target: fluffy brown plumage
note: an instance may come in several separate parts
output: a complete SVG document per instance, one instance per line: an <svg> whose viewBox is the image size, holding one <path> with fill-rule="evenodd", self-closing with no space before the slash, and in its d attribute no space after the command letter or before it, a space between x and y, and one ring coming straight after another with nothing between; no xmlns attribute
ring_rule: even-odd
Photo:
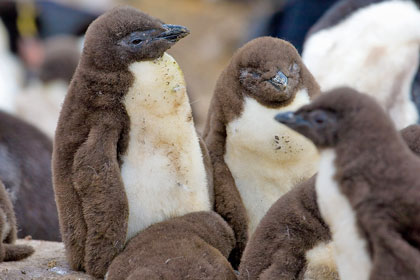
<svg viewBox="0 0 420 280"><path fill-rule="evenodd" d="M328 93L294 113L277 116L278 120L308 137L323 151L333 150L335 154L333 177L339 191L348 202L355 216L358 237L366 247L339 251L342 256L348 256L358 250L365 251L356 253L366 254L369 262L369 270L365 276L370 279L418 279L420 275L419 233L420 229L419 211L420 187L420 159L412 153L396 130L392 122L380 106L371 98L347 88L341 88ZM328 202L323 199L324 181L317 179L316 185L318 205L324 219L332 230L332 239L335 246L342 246L345 239L336 240L334 231L338 230L333 211L326 212ZM338 269L343 279L351 279L352 275L338 263ZM321 165L319 177L325 176L325 171ZM345 227L352 228L352 223L348 222ZM354 271L360 269L353 266Z"/></svg>
<svg viewBox="0 0 420 280"><path fill-rule="evenodd" d="M17 237L17 232L15 215L13 210L13 206L11 202L8 194L2 182L0 180L0 235L1 239L0 246L0 262L5 261L17 261L27 257L31 255L34 251L32 247L25 245L14 245Z"/></svg>
<svg viewBox="0 0 420 280"><path fill-rule="evenodd" d="M22 238L30 234L34 239L44 240L59 241L60 236L56 205L55 205L51 174L52 143L47 136L31 125L15 117L4 112L0 112L0 177L11 196L11 199L15 209L18 226L18 236Z"/></svg>
<svg viewBox="0 0 420 280"><path fill-rule="evenodd" d="M165 25L159 20L128 7L120 7L107 12L92 23L88 29L81 59L72 81L62 109L55 137L53 160L54 184L62 234L66 249L68 260L73 269L84 270L97 277L103 277L107 268L115 256L123 250L128 235L129 207L129 199L126 194L121 169L124 157L129 146L130 118L125 107L124 98L136 79L128 67L135 62L146 61L156 65L156 59L161 58L166 50L187 34L187 30L180 27ZM159 145L172 147L170 143L158 143L155 149L159 149ZM172 189L182 190L180 183ZM139 161L147 164L147 160L139 157ZM152 205L160 205L165 202L158 201ZM133 122L141 130L141 123ZM182 151L176 151L176 155L182 156ZM141 140L134 143L141 146ZM207 195L212 194L210 186ZM169 95L177 92L175 88ZM191 118L186 120L192 122Z"/></svg>
<svg viewBox="0 0 420 280"><path fill-rule="evenodd" d="M116 257L108 269L107 280L128 279L232 279L236 279L236 275L227 260L229 254L235 243L233 231L219 215L213 212L196 212L155 224L141 232L129 242L123 252Z"/></svg>
<svg viewBox="0 0 420 280"><path fill-rule="evenodd" d="M338 279L336 268L332 262L329 267L322 264L316 268L317 270L308 271L308 261L306 257L306 253L321 243L328 244L331 240L331 235L328 227L321 216L316 200L315 180L314 176L278 200L270 209L259 225L255 233L248 243L241 262L239 279L279 279L280 275L284 279L305 279L312 272L312 279ZM413 125L403 129L400 133L406 144L416 155L420 157L420 125Z"/></svg>
<svg viewBox="0 0 420 280"><path fill-rule="evenodd" d="M309 98L318 93L319 88L312 76L302 62L297 52L293 46L283 40L267 37L263 37L250 42L236 52L227 67L222 73L217 83L209 111L206 126L204 133L204 138L209 150L214 169L215 209L231 226L235 233L237 244L230 257L232 264L237 267L248 237L248 226L247 207L251 208L251 205L245 205L238 189L233 175L228 165L225 161L226 145L228 136L227 125L236 120L243 114L246 97L257 101L262 108L276 110L292 104L296 98L297 91L306 89ZM273 147L271 154L281 152L278 147ZM272 141L279 141L278 136L270 135ZM272 118L270 117L265 121L272 122Z"/></svg>

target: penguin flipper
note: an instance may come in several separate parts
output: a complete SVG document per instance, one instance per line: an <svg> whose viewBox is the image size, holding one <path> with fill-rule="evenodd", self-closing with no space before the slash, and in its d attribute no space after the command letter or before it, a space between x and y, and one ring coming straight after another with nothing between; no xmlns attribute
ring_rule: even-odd
<svg viewBox="0 0 420 280"><path fill-rule="evenodd" d="M25 245L7 244L1 244L4 248L4 261L18 261L28 257L34 253L34 251L33 247Z"/></svg>
<svg viewBox="0 0 420 280"><path fill-rule="evenodd" d="M248 219L245 207L232 175L227 165L224 160L224 156L226 139L226 130L225 125L221 122L222 118L220 109L215 110L209 110L206 127L203 136L208 149L213 166L214 202L214 211L223 217L232 228L235 234L236 241L236 245L229 256L229 260L234 268L237 269L248 238ZM213 98L211 107L220 108L217 98Z"/></svg>
<svg viewBox="0 0 420 280"><path fill-rule="evenodd" d="M318 209L315 188L315 175L313 177L299 185L283 196L275 203L272 206L259 224L255 232L249 242L243 255L239 271L240 273L240 279L304 279L304 275L308 266L305 253L323 242L328 243L331 239L329 228L324 222ZM332 270L332 275L336 272ZM316 277L313 279L323 279Z"/></svg>
<svg viewBox="0 0 420 280"><path fill-rule="evenodd" d="M212 211L206 212L196 212L173 218L153 225L140 232L128 242L124 250L114 260L108 270L107 280L126 279L220 279L235 280L236 276L227 258L235 243L233 231L226 222L216 213Z"/></svg>
<svg viewBox="0 0 420 280"><path fill-rule="evenodd" d="M91 128L88 138L79 148L75 156L73 167L73 181L76 192L80 198L87 229L85 247L84 267L88 273L96 277L100 278L104 276L109 265L114 257L123 249L125 242L127 230L128 214L128 202L124 189L117 157L117 147L119 136L119 130L108 127L104 121L102 125Z"/></svg>

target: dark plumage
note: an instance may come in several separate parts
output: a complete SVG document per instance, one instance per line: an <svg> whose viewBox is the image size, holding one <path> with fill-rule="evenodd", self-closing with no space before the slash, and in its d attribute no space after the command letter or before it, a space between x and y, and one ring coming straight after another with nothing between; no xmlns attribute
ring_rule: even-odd
<svg viewBox="0 0 420 280"><path fill-rule="evenodd" d="M176 194L195 194L195 189L204 190L200 194L206 202L209 211L212 193L211 179L207 181L203 164L199 178L201 186L193 185L196 180L185 182L183 175L194 172L182 166L185 157L196 166L200 166L200 161L209 161L205 151L200 152L199 140L192 124L191 112L184 86L180 82L166 92L164 86L171 84L175 78L166 71L175 71L179 79L183 78L176 61L168 59L165 51L188 34L188 30L180 26L167 25L156 19L132 8L120 7L107 12L92 23L88 29L81 59L73 78L61 112L55 137L53 160L54 184L62 235L70 265L74 270L84 270L97 277L103 277L110 263L123 249L127 241L143 230L146 226L180 215L177 211L182 206L193 208L196 204L181 200L183 196L176 200ZM178 135L168 138L162 136L184 131L184 123L192 135ZM194 159L190 158L188 152L195 147ZM172 207L173 202L181 203L167 210L168 203ZM163 184L162 191L155 190ZM187 145L179 148L180 143ZM128 195L128 190L135 194ZM146 89L141 88L143 82Z"/></svg>
<svg viewBox="0 0 420 280"><path fill-rule="evenodd" d="M32 247L25 245L14 245L17 237L17 232L15 215L13 210L13 206L11 202L8 194L4 186L0 180L0 235L1 239L0 246L0 262L5 261L17 261L27 257L31 255L34 251Z"/></svg>
<svg viewBox="0 0 420 280"><path fill-rule="evenodd" d="M296 139L286 131L276 130L277 125L270 116L289 106L296 106L295 102L306 104L310 98L318 93L319 87L301 60L295 48L284 40L268 37L262 37L249 42L235 53L228 66L221 75L217 83L209 111L205 130L203 135L209 150L214 169L215 209L230 225L235 233L237 244L230 257L232 264L237 267L248 237L250 221L248 210L254 208L268 209L273 201L260 201L256 204L246 201L238 188L238 182L234 182L242 175L234 175L231 167L226 161L227 147L230 137L240 132L245 143L243 149L255 154L258 159L264 160L268 152L268 157L274 156L274 160L270 158L262 165L270 165L273 161L277 166L282 164L276 160L294 156L299 157L300 151L304 150L306 140L302 138ZM264 126L268 132L261 136L254 129L249 135L244 128L251 127L255 124L244 125L229 132L229 125L242 118L246 111L247 102L251 102L252 109L262 114L254 117L264 118ZM248 165L249 171L248 176L260 164L248 158L238 161ZM256 177L252 180L266 180L276 182L282 180L277 177L271 179L272 173L266 176L258 171ZM310 177L314 172L308 171L309 174L299 174L298 178L286 179L295 182ZM292 185L274 187L275 193L285 189L289 190ZM312 162L308 158L314 154L309 151L306 155L306 160ZM258 222L258 217L252 217L252 225ZM296 141L301 149L296 149L293 145ZM285 141L278 136L284 134ZM274 197L270 192L266 197ZM232 144L232 146L243 148L239 145ZM293 162L300 162L299 158Z"/></svg>
<svg viewBox="0 0 420 280"><path fill-rule="evenodd" d="M420 160L407 146L382 108L371 98L347 88L342 88L327 93L310 104L301 108L295 113L280 114L275 118L311 139L321 151L321 164L316 183L317 200L322 216L331 230L334 246L339 248L335 257L338 261L338 270L342 279L356 279L354 274L361 273L368 279L418 279L420 275L420 221L418 213L420 209L419 203L420 195ZM337 220L343 213L349 217L353 216L355 221L348 217L345 224L338 227ZM340 195L343 200L342 209L331 210L334 204L334 199L339 199ZM356 230L355 235L349 235L344 240L341 229L351 232L353 226ZM355 256L367 259L362 267L354 267L354 262L360 262ZM326 191L330 192L331 200L326 200ZM342 212L348 202L349 212ZM327 169L328 164L333 164L333 168ZM327 161L335 158L333 163ZM350 241L351 247L345 244ZM403 135L407 135L407 131L403 131ZM339 196L333 195L335 190ZM341 238L336 240L339 233Z"/></svg>
<svg viewBox="0 0 420 280"><path fill-rule="evenodd" d="M151 226L140 233L129 242L123 252L115 258L110 266L107 279L111 280L124 279L223 279L236 279L236 276L229 264L227 258L235 243L233 231L219 215L213 212L196 212L162 222Z"/></svg>
<svg viewBox="0 0 420 280"><path fill-rule="evenodd" d="M56 241L60 241L60 236L56 205L55 204L51 176L51 166L52 144L48 137L31 125L15 117L0 111L0 177L9 193L15 209L18 227L18 236L22 238L30 234L34 239Z"/></svg>
<svg viewBox="0 0 420 280"><path fill-rule="evenodd" d="M321 215L316 201L315 180L314 176L282 197L272 206L259 225L255 233L248 243L241 262L239 279L259 279L263 280L276 279L281 275L282 279L305 279L304 276L319 280L338 279L335 262L327 262L320 260L318 265L309 266L306 253L322 243L328 244L331 240L331 234ZM413 125L403 129L400 133L407 145L416 155L420 157L420 125Z"/></svg>

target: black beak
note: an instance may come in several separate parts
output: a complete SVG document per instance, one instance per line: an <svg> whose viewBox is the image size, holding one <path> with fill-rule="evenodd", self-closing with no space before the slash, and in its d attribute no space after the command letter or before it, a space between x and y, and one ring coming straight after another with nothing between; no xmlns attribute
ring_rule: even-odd
<svg viewBox="0 0 420 280"><path fill-rule="evenodd" d="M309 122L303 118L299 115L297 115L292 112L286 112L284 113L280 113L275 116L275 120L291 128L301 127L305 126L308 127L310 126L310 122Z"/></svg>
<svg viewBox="0 0 420 280"><path fill-rule="evenodd" d="M158 38L163 39L165 39L173 43L174 43L187 36L190 32L186 27L175 25L167 24L163 24L163 27L167 30L160 34L159 34Z"/></svg>
<svg viewBox="0 0 420 280"><path fill-rule="evenodd" d="M274 77L269 80L268 80L272 85L281 90L284 90L287 86L288 82L288 78L287 77L283 72L279 71L278 71Z"/></svg>

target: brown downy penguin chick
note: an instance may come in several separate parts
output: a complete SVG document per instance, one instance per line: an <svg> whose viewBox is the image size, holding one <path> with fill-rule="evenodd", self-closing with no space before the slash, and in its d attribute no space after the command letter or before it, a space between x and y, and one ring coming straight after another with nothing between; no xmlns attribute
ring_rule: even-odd
<svg viewBox="0 0 420 280"><path fill-rule="evenodd" d="M322 92L339 87L348 86L372 96L378 101L393 120L397 128L401 129L419 121L419 112L411 97L411 90L418 94L419 86L415 80L416 74L419 70L420 26L420 11L416 1L404 0L341 0L331 7L309 31L303 48L302 59L321 87Z"/></svg>
<svg viewBox="0 0 420 280"><path fill-rule="evenodd" d="M0 249L0 262L7 261L17 261L25 258L31 255L34 251L32 247L25 245L14 245L17 237L17 232L15 215L13 210L13 206L11 202L8 194L2 182L0 180L0 232L1 236Z"/></svg>
<svg viewBox="0 0 420 280"><path fill-rule="evenodd" d="M280 279L294 279L328 280L339 279L336 265L332 254L331 235L328 227L322 218L316 201L315 180L314 176L279 199L270 209L261 221L251 239L247 244L240 266L240 279ZM412 125L400 131L401 136L410 149L418 156L420 156L420 125Z"/></svg>
<svg viewBox="0 0 420 280"><path fill-rule="evenodd" d="M319 87L301 60L296 50L290 43L276 38L262 37L249 42L235 53L230 63L219 78L209 111L204 136L214 166L215 209L232 227L236 235L237 245L230 258L233 265L237 267L248 236L254 231L260 220L269 208L278 198L298 184L313 175L317 171L318 155L316 149L310 141L285 126L279 127L273 118L278 112L294 110L310 102L311 97L318 93Z"/></svg>
<svg viewBox="0 0 420 280"><path fill-rule="evenodd" d="M235 243L233 231L219 215L213 212L195 212L178 217L153 225L141 232L130 240L123 252L118 255L110 265L107 275L106 280L129 279L206 279L210 280L217 279L236 279L236 276L227 259Z"/></svg>
<svg viewBox="0 0 420 280"><path fill-rule="evenodd" d="M87 31L82 56L73 78L61 112L55 137L53 159L53 177L62 235L66 248L68 260L74 270L84 270L97 277L103 277L110 262L138 232L155 223L192 212L211 210L212 197L211 178L207 179L203 156L192 118L183 75L176 61L164 52L189 33L185 27L166 24L133 8L120 7L107 12L92 23Z"/></svg>
<svg viewBox="0 0 420 280"><path fill-rule="evenodd" d="M252 237L248 243L244 252L240 267L240 279L276 279L293 280L330 280L339 279L336 265L332 253L331 235L328 227L321 216L316 200L315 183L316 177L314 176L279 199L270 209L261 221ZM416 155L420 157L420 125L412 125L400 131L402 138L408 146Z"/></svg>
<svg viewBox="0 0 420 280"><path fill-rule="evenodd" d="M61 241L57 210L54 198L51 170L52 144L51 140L44 134L36 128L29 124L11 115L0 111L0 177L10 195L16 215L18 227L18 237L23 238L29 235L34 239L42 240Z"/></svg>
<svg viewBox="0 0 420 280"><path fill-rule="evenodd" d="M410 151L385 111L369 96L360 94L350 88L341 88L329 92L295 112L283 113L276 116L277 120L312 140L321 152L320 168L315 183L318 207L323 218L330 229L333 242L334 255L340 277L344 280L351 279L420 279L420 273L420 203L420 159Z"/></svg>

